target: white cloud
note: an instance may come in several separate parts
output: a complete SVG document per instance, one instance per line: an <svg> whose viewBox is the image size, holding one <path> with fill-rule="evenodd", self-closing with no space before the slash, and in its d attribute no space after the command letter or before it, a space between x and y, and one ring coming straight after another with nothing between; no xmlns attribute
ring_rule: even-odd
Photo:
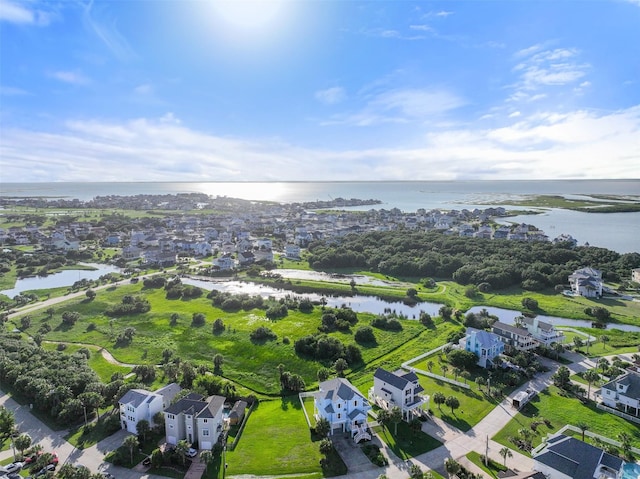
<svg viewBox="0 0 640 479"><path fill-rule="evenodd" d="M14 181L89 181L98 178L102 181L158 181L327 180L525 179L564 178L634 178L640 176L640 105L628 109L606 113L580 110L561 114L551 112L520 116L497 128L453 128L426 133L422 143L412 148L396 147L336 151L306 148L280 141L225 138L187 128L170 112L160 119L135 119L123 123L99 121L68 121L64 130L56 133L37 132L20 129L5 129L0 147L0 170ZM404 164L410 164L412 168L400 168Z"/></svg>
<svg viewBox="0 0 640 479"><path fill-rule="evenodd" d="M360 93L364 96L365 104L359 111L349 112L333 115L330 119L322 121L321 125L337 125L368 126L384 124L403 123L432 120L466 104L465 100L446 89L438 88L427 89L407 88L374 91L376 86L363 89Z"/></svg>
<svg viewBox="0 0 640 479"><path fill-rule="evenodd" d="M346 99L346 94L345 90L341 87L332 87L324 90L320 90L315 93L315 98L322 103L329 105L340 103Z"/></svg>
<svg viewBox="0 0 640 479"><path fill-rule="evenodd" d="M53 78L62 82L67 83L74 85L85 85L91 82L89 79L81 73L72 71L57 71L49 73L49 76Z"/></svg>
<svg viewBox="0 0 640 479"><path fill-rule="evenodd" d="M4 86L0 86L0 95L5 96L18 96L27 95L30 93L20 88Z"/></svg>
<svg viewBox="0 0 640 479"><path fill-rule="evenodd" d="M96 18L104 15L101 10L96 10L93 6L93 0L90 0L84 9L83 20L86 29L95 34L104 44L115 57L122 61L127 61L136 57L135 53L124 36L120 33L115 20Z"/></svg>
<svg viewBox="0 0 640 479"><path fill-rule="evenodd" d="M152 94L154 93L154 89L152 85L150 84L141 84L134 88L134 94L143 96L147 96Z"/></svg>
<svg viewBox="0 0 640 479"><path fill-rule="evenodd" d="M33 8L33 5L29 2L22 2L6 0L0 0L0 21L5 21L11 23L32 25L41 26L47 26L55 15L53 13Z"/></svg>

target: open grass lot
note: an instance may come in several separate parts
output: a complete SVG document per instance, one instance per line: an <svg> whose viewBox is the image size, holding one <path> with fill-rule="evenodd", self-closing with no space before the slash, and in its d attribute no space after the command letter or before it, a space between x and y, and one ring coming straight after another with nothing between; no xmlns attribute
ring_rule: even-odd
<svg viewBox="0 0 640 479"><path fill-rule="evenodd" d="M121 362L136 364L157 364L161 362L163 349L168 348L174 350L175 354L185 360L211 364L213 356L218 352L224 356L223 376L259 393L276 394L280 392L277 365L283 363L286 369L302 375L308 387L317 382L316 375L320 363L298 357L294 350L294 340L318 330L321 313L319 306L310 314L293 311L284 319L269 322L263 310L241 311L234 313L226 313L212 306L209 300L204 297L190 300L167 300L163 289L144 289L142 283L101 290L92 302L84 298L72 300L58 307L53 318L48 320L46 313L32 315L32 326L25 331L34 335L46 321L53 329L44 336L46 340L90 344L106 348ZM402 332L375 331L378 344L361 346L364 363L368 363L405 344L426 331L417 321L404 321ZM113 319L103 313L111 305L119 303L125 294L144 295L152 305L151 312ZM259 326L268 326L278 335L277 340L259 344L252 343L248 335ZM136 334L131 344L122 346L115 343L118 333L128 326L135 327ZM73 326L63 324L60 317L64 311L78 311L82 318ZM192 314L203 312L207 317L205 326L195 327L191 325ZM222 318L227 328L217 336L212 333L212 325L216 318ZM331 333L346 344L353 343L353 333ZM359 314L360 322L353 329L368 324L373 315ZM170 315L177 312L181 317L175 326L170 326ZM109 374L108 367L102 365L105 374ZM290 341L286 345L285 336Z"/></svg>
<svg viewBox="0 0 640 479"><path fill-rule="evenodd" d="M373 429L385 444L401 459L406 460L437 448L443 444L440 441L422 432L412 432L405 421L398 424L397 430L397 434L394 433L395 429L394 424L389 427L378 426Z"/></svg>
<svg viewBox="0 0 640 479"><path fill-rule="evenodd" d="M227 475L253 474L260 476L311 473L316 473L318 478L323 474L320 465L321 456L318 443L313 441L297 396L293 396L281 400L261 401L252 413L235 450L226 452Z"/></svg>
<svg viewBox="0 0 640 479"><path fill-rule="evenodd" d="M615 329L615 326L611 326L610 329L601 330L601 329L576 328L598 338L595 342L589 346L588 352L587 356L592 357L611 356L609 355L628 353L640 353L640 333L623 331ZM605 335L610 339L604 344L600 338ZM581 349L585 354L588 349L584 345ZM636 324L640 324L640 317L638 317Z"/></svg>
<svg viewBox="0 0 640 479"><path fill-rule="evenodd" d="M472 462L479 467L485 472L493 479L498 479L498 473L502 472L507 470L502 461L500 462L494 460L489 456L488 466L484 463L482 455L478 452L472 451L465 456Z"/></svg>
<svg viewBox="0 0 640 479"><path fill-rule="evenodd" d="M590 425L588 431L614 439L622 432L628 433L632 439L632 445L640 448L640 426L596 408L593 404L585 405L576 399L559 396L559 391L556 387L551 386L536 397L519 412L493 439L506 446L513 448L514 446L509 440L509 436L518 436L518 429L525 428L529 429L532 421L536 418L545 418L551 421L551 427L547 428L544 424L538 426L536 435L533 443L534 447L540 443L547 433L554 433L566 424L575 425L582 421Z"/></svg>

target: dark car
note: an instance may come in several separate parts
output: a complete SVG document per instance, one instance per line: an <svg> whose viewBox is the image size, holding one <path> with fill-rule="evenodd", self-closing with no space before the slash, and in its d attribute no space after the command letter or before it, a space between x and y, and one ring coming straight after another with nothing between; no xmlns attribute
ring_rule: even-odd
<svg viewBox="0 0 640 479"><path fill-rule="evenodd" d="M36 473L34 477L38 477L43 475L47 475L45 474L50 471L54 471L56 467L56 464L48 464L39 471Z"/></svg>
<svg viewBox="0 0 640 479"><path fill-rule="evenodd" d="M145 466L149 466L151 463L151 456L147 456L142 462L143 465Z"/></svg>

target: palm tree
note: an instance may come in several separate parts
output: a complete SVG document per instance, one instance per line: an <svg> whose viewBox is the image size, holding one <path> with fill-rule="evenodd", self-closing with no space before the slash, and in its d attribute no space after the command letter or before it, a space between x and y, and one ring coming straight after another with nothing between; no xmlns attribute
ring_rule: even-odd
<svg viewBox="0 0 640 479"><path fill-rule="evenodd" d="M393 406L389 412L389 419L394 425L394 435L398 436L397 435L397 428L398 424L402 421L403 418L401 409L397 406Z"/></svg>
<svg viewBox="0 0 640 479"><path fill-rule="evenodd" d="M552 346L553 349L556 354L556 360L559 360L560 353L561 354L564 350L563 344L555 342L557 343L553 343Z"/></svg>
<svg viewBox="0 0 640 479"><path fill-rule="evenodd" d="M438 407L441 412L441 405L445 403L446 399L445 395L441 392L438 392L434 393L433 398L434 403L438 406Z"/></svg>
<svg viewBox="0 0 640 479"><path fill-rule="evenodd" d="M583 342L581 338L578 336L574 336L573 341L575 348L578 349L582 347L583 346Z"/></svg>
<svg viewBox="0 0 640 479"><path fill-rule="evenodd" d="M582 436L581 440L584 442L585 438L585 433L588 428L589 430L589 424L583 421L581 421L576 424L576 427L580 429Z"/></svg>
<svg viewBox="0 0 640 479"><path fill-rule="evenodd" d="M482 390L482 386L486 385L486 381L483 377L479 376L477 377L476 377L475 381L478 386L478 390Z"/></svg>
<svg viewBox="0 0 640 479"><path fill-rule="evenodd" d="M316 434L317 434L322 437L326 437L330 431L331 426L327 418L321 417L316 423L315 430Z"/></svg>
<svg viewBox="0 0 640 479"><path fill-rule="evenodd" d="M453 368L454 380L458 381L457 380L457 377L461 374L462 370L460 368L456 367Z"/></svg>
<svg viewBox="0 0 640 479"><path fill-rule="evenodd" d="M20 452L21 456L25 455L24 454L24 450L28 449L31 445L32 441L32 439L30 435L26 433L23 433L18 436L14 441L15 446Z"/></svg>
<svg viewBox="0 0 640 479"><path fill-rule="evenodd" d="M186 456L189 449L190 448L190 444L185 440L180 440L176 445L175 451L179 456L181 459L183 466L185 465L186 461Z"/></svg>
<svg viewBox="0 0 640 479"><path fill-rule="evenodd" d="M618 435L618 440L620 441L623 454L626 459L629 459L631 456L631 437L628 433L624 432L623 432Z"/></svg>
<svg viewBox="0 0 640 479"><path fill-rule="evenodd" d="M471 377L471 375L468 371L464 370L463 370L460 375L464 380L465 384L467 384L467 380Z"/></svg>
<svg viewBox="0 0 640 479"><path fill-rule="evenodd" d="M609 342L610 338L606 335L602 335L600 338L600 342L601 341L603 345L603 349L606 350L606 343Z"/></svg>
<svg viewBox="0 0 640 479"><path fill-rule="evenodd" d="M583 378L588 382L588 389L587 398L590 398L590 391L592 383L596 382L601 378L595 369L592 369L587 371L583 374Z"/></svg>
<svg viewBox="0 0 640 479"><path fill-rule="evenodd" d="M137 422L136 429L138 435L143 437L142 438L143 443L146 442L146 435L149 431L150 433L151 427L149 421L142 419Z"/></svg>
<svg viewBox="0 0 640 479"><path fill-rule="evenodd" d="M443 374L443 375L446 379L446 375L447 373L449 368L448 367L446 364L442 364L441 366L441 370Z"/></svg>
<svg viewBox="0 0 640 479"><path fill-rule="evenodd" d="M419 432L422 430L422 422L417 418L413 418L409 423L409 429L413 432L414 436Z"/></svg>
<svg viewBox="0 0 640 479"><path fill-rule="evenodd" d="M597 363L602 369L602 373L604 374L605 369L610 365L609 361L605 358L600 358Z"/></svg>
<svg viewBox="0 0 640 479"><path fill-rule="evenodd" d="M427 363L427 367L430 373L431 372L432 372L434 364L435 363L431 360L430 359Z"/></svg>
<svg viewBox="0 0 640 479"><path fill-rule="evenodd" d="M133 456L134 450L138 448L139 446L139 442L137 436L133 435L126 436L123 442L123 446L127 449L129 449L130 455L130 463L133 464Z"/></svg>
<svg viewBox="0 0 640 479"><path fill-rule="evenodd" d="M508 457L509 458L513 457L513 455L511 451L508 447L504 446L506 447L501 448L499 452L500 456L503 458L504 462L504 466L506 467L506 462Z"/></svg>
<svg viewBox="0 0 640 479"><path fill-rule="evenodd" d="M454 415L454 410L458 408L459 408L460 404L459 400L454 396L448 396L445 401L446 405L451 408L452 415L453 413Z"/></svg>
<svg viewBox="0 0 640 479"><path fill-rule="evenodd" d="M460 472L461 468L460 464L452 458L447 458L444 463L445 469L450 479Z"/></svg>

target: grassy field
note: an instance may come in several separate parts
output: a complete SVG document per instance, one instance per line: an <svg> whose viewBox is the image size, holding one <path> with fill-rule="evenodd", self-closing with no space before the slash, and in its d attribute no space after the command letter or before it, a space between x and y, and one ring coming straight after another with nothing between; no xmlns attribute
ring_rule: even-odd
<svg viewBox="0 0 640 479"><path fill-rule="evenodd" d="M502 462L498 462L489 457L489 461L488 466L483 462L483 458L481 454L477 452L473 451L467 454L466 457L473 463L479 467L493 479L498 479L498 473L501 472L506 471L507 469Z"/></svg>
<svg viewBox="0 0 640 479"><path fill-rule="evenodd" d="M311 439L311 433L306 423L300 402L297 397L261 402L252 413L235 450L226 452L226 460L228 464L227 475L253 474L260 476L310 473L317 477L322 477L319 447L318 442Z"/></svg>
<svg viewBox="0 0 640 479"><path fill-rule="evenodd" d="M294 350L294 340L318 330L321 313L319 306L310 315L292 310L284 320L268 321L263 310L241 311L234 313L226 313L212 306L209 300L204 297L187 301L166 299L163 289L144 289L142 283L99 291L94 300L74 299L57 307L54 317L50 321L44 312L32 314L32 326L25 331L34 335L46 321L53 329L45 335L45 340L90 344L106 348L121 362L136 364L159 364L162 359L162 351L167 347L182 359L211 365L213 356L217 353L224 355L223 376L260 394L279 394L280 388L277 366L282 362L287 370L301 374L309 388L317 382L316 375L320 363L298 357ZM369 363L410 342L426 331L417 321L404 321L402 332L375 330L377 344L361 346L364 363ZM144 295L153 307L148 313L112 319L103 314L110 305L119 303L125 294ZM253 344L248 334L259 326L267 326L277 334L278 339L260 344ZM128 326L135 327L136 334L132 344L124 346L115 343L118 333ZM78 311L82 319L72 326L64 325L60 319L64 311ZM191 326L191 316L200 311L207 316L206 325L198 327ZM347 344L354 343L353 330L347 333L337 332L331 334ZM212 334L212 323L220 317L227 327L223 333ZM373 315L359 314L360 322L353 329L368 324ZM175 312L181 317L175 326L170 326L170 316ZM96 363L104 375L112 373L108 365Z"/></svg>
<svg viewBox="0 0 640 479"><path fill-rule="evenodd" d="M403 460L409 459L437 448L443 444L440 441L422 432L412 432L406 422L400 422L397 427L397 434L395 434L395 425L388 427L378 426L373 429L380 438L393 452L398 457Z"/></svg>
<svg viewBox="0 0 640 479"><path fill-rule="evenodd" d="M506 446L513 448L513 444L509 440L509 436L518 436L518 430L522 428L530 429L530 424L536 419L548 419L551 423L551 427L547 427L543 424L537 427L537 432L533 443L534 447L540 443L547 433L555 432L567 424L575 425L583 421L590 425L588 431L614 439L622 432L628 433L632 439L632 445L640 448L640 426L598 409L592 404L584 405L579 400L560 396L557 387L551 386L536 397L519 412L493 439Z"/></svg>

